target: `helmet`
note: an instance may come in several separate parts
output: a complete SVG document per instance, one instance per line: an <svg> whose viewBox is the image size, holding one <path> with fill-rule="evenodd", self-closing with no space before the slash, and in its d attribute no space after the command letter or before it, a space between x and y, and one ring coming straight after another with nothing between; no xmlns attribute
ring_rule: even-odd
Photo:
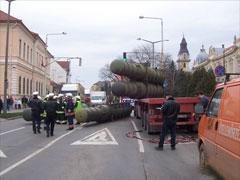
<svg viewBox="0 0 240 180"><path fill-rule="evenodd" d="M81 100L81 97L79 96L74 97L79 100Z"/></svg>
<svg viewBox="0 0 240 180"><path fill-rule="evenodd" d="M42 100L41 96L37 96L39 100Z"/></svg>
<svg viewBox="0 0 240 180"><path fill-rule="evenodd" d="M66 93L67 98L68 97L72 97L72 93Z"/></svg>
<svg viewBox="0 0 240 180"><path fill-rule="evenodd" d="M33 91L33 95L36 96L39 94L36 90L34 93Z"/></svg>
<svg viewBox="0 0 240 180"><path fill-rule="evenodd" d="M65 96L63 94L59 94L58 97L59 98Z"/></svg>
<svg viewBox="0 0 240 180"><path fill-rule="evenodd" d="M54 93L49 93L49 95L48 93L49 97L54 97Z"/></svg>

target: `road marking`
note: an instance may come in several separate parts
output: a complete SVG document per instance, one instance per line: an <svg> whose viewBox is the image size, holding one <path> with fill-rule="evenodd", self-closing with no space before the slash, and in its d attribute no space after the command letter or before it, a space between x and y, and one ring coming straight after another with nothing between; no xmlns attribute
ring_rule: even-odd
<svg viewBox="0 0 240 180"><path fill-rule="evenodd" d="M105 128L103 129L98 131L80 140L74 142L70 145L118 145L117 141L115 139L111 133L108 129L109 128Z"/></svg>
<svg viewBox="0 0 240 180"><path fill-rule="evenodd" d="M7 157L0 148L0 158L7 158Z"/></svg>
<svg viewBox="0 0 240 180"><path fill-rule="evenodd" d="M28 160L32 158L41 152L45 150L50 147L58 141L65 137L66 136L72 133L77 130L81 129L82 127L82 126L78 128L73 129L75 130L69 131L69 132L62 135L50 142L45 146L44 147L39 149L23 159L10 166L4 170L0 172L0 177L17 167L22 164Z"/></svg>
<svg viewBox="0 0 240 180"><path fill-rule="evenodd" d="M0 134L1 135L7 134L13 132L20 130L25 128L26 127L22 127L15 129L11 130L1 133Z"/></svg>
<svg viewBox="0 0 240 180"><path fill-rule="evenodd" d="M139 151L143 153L144 153L144 147L142 141L139 139L137 139L139 147ZM139 131L136 126L135 122L132 120L131 119L132 126L133 124L134 129L136 132L136 136L140 138L141 138L141 137L138 131Z"/></svg>

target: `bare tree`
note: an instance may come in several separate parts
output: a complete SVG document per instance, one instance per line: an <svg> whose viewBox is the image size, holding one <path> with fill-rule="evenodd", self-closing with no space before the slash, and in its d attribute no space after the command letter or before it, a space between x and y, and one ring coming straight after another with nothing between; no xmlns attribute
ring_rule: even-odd
<svg viewBox="0 0 240 180"><path fill-rule="evenodd" d="M151 46L147 45L143 45L138 47L134 49L133 49L132 53L129 53L128 58L129 59L133 60L135 62L139 63L143 63L150 62L152 59L152 50Z"/></svg>

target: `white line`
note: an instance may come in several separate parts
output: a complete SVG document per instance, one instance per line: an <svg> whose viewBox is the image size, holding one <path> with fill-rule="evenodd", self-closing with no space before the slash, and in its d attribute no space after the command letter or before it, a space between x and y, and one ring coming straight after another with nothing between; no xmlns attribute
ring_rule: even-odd
<svg viewBox="0 0 240 180"><path fill-rule="evenodd" d="M139 139L137 139L139 147L139 151L143 153L144 153L144 147L142 141ZM133 126L135 131L139 131L137 128L135 123L133 123L135 122L131 120L131 122ZM140 134L138 133L140 132L136 132L136 135L141 138Z"/></svg>
<svg viewBox="0 0 240 180"><path fill-rule="evenodd" d="M25 128L26 127L22 127L15 129L11 130L1 133L0 134L1 135L7 134L13 132L20 130Z"/></svg>
<svg viewBox="0 0 240 180"><path fill-rule="evenodd" d="M12 165L4 170L0 172L0 177L12 170L18 166L22 164L28 160L32 158L41 152L52 146L52 145L64 137L74 132L75 130L80 129L83 127L78 127L80 128L75 128L75 129L67 133L66 133L55 139L42 148L39 149L28 156Z"/></svg>

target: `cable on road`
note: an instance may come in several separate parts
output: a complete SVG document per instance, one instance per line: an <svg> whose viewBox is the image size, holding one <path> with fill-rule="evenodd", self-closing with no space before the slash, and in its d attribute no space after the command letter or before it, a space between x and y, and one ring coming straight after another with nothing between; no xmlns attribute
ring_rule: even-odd
<svg viewBox="0 0 240 180"><path fill-rule="evenodd" d="M142 130L138 130L140 131L134 131L126 133L126 137L130 138L139 139L139 140L151 143L157 143L155 144L159 143L159 138L150 139L146 139L138 137L136 134L138 132L142 132Z"/></svg>
<svg viewBox="0 0 240 180"><path fill-rule="evenodd" d="M143 132L143 130L138 130L140 131L133 131L126 133L126 137L136 139L138 139L145 142L157 144L159 143L159 138L154 138L150 139L138 137L136 134L138 132ZM197 142L196 141L196 137L189 135L180 135L176 137L176 144L181 143ZM164 143L166 144L170 144L171 142L171 141L169 137L167 138L166 136L166 139Z"/></svg>

